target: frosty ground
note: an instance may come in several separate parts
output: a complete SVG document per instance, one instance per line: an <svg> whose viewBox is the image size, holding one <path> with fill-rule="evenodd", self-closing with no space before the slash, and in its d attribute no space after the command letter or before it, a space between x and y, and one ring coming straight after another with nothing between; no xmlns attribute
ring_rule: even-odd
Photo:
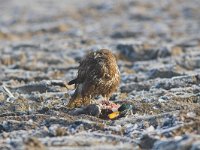
<svg viewBox="0 0 200 150"><path fill-rule="evenodd" d="M200 111L199 107L200 99L200 21L200 0L180 0L158 1L154 0L132 1L128 0L118 1L105 0L101 1L93 0L72 1L62 0L33 0L20 0L1 1L0 10L0 81L1 85L0 100L0 149L11 149L118 149L163 149L168 150L177 149L190 149L195 150L200 148ZM130 102L133 106L133 114L116 120L107 120L85 114L74 116L70 115L66 106L73 91L73 87L64 85L76 76L78 63L89 50L96 50L102 48L108 48L117 56L119 68L121 73L121 82L118 91L109 99L116 103ZM4 86L11 92L6 92Z"/></svg>

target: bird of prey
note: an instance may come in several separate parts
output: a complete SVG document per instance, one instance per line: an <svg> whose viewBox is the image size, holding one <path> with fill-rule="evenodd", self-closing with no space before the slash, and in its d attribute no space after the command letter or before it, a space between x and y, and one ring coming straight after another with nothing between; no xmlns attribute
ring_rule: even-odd
<svg viewBox="0 0 200 150"><path fill-rule="evenodd" d="M76 78L72 80L68 83L70 85L75 84L75 91L70 100L67 106L68 108L72 108L84 106L91 104L96 96L100 96L100 95L106 99L104 100L109 100L110 97L117 88L119 86L120 80L120 74L116 60L115 56L112 53L112 52L106 49L100 49L102 50L93 51L89 52L81 62L78 68L78 74Z"/></svg>

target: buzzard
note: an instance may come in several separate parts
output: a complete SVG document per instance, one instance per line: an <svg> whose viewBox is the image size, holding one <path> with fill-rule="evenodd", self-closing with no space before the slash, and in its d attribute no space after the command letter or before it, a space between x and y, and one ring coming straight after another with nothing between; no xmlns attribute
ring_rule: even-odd
<svg viewBox="0 0 200 150"><path fill-rule="evenodd" d="M109 100L109 99L112 94L117 88L119 86L120 80L120 74L116 60L115 56L109 50L105 49L101 49L101 50L89 52L81 62L78 68L78 74L76 78L72 80L68 83L70 85L75 84L75 91L70 100L67 106L69 108L84 106L91 104L93 100L96 96L102 95L105 99L105 100Z"/></svg>

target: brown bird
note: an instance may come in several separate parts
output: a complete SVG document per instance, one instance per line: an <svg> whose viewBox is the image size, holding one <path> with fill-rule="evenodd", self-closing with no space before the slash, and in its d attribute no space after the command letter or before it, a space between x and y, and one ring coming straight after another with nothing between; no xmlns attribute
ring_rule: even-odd
<svg viewBox="0 0 200 150"><path fill-rule="evenodd" d="M76 78L68 83L70 85L75 84L76 89L74 93L67 106L70 108L78 107L87 105L91 104L92 100L97 96L102 95L106 100L110 100L109 99L112 94L117 88L119 86L120 80L120 74L116 60L115 56L108 50L106 49L102 49L97 51L93 51L87 54L84 59L80 62L80 64L78 68L78 73L77 78Z"/></svg>

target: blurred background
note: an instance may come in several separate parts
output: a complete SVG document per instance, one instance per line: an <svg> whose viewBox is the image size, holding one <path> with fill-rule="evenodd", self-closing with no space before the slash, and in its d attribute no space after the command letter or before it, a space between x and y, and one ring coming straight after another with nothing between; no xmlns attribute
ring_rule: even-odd
<svg viewBox="0 0 200 150"><path fill-rule="evenodd" d="M112 39L128 38L138 40L146 40L159 42L162 41L169 42L172 40L198 36L199 32L199 26L200 14L199 10L200 2L197 0L186 1L188 0L165 0L159 1L153 0L133 1L129 0L119 1L104 0L100 1L96 0L84 0L80 1L76 0L71 1L69 0L33 0L35 1L27 0L1 0L0 11L1 16L0 21L0 39L3 40L13 41L28 40L49 40L61 38L66 39L67 44L76 46L76 39L74 42L70 43L74 38L78 37L82 40L91 40L97 44L101 44L98 39L104 41Z"/></svg>
<svg viewBox="0 0 200 150"><path fill-rule="evenodd" d="M160 48L159 57L165 55L180 55L186 51L195 57L199 48L199 44L200 26L200 0L161 0L163 1L151 0L136 1L126 0L120 1L104 0L100 1L96 0L72 0L74 1L66 0L19 0L0 0L0 49L1 55L0 62L4 65L13 65L24 66L30 70L34 69L43 70L48 67L55 65L68 67L80 59L84 55L85 51L92 49L109 48L115 51L119 54L119 58L131 61L155 59L154 54L148 52L147 56L143 53L132 54L131 50L126 51L127 47L123 48L123 44L130 44L143 47L139 49L156 49ZM192 69L195 65L199 66L197 62L192 63L184 58L187 63L181 64L185 69ZM191 53L191 48L196 51Z"/></svg>

